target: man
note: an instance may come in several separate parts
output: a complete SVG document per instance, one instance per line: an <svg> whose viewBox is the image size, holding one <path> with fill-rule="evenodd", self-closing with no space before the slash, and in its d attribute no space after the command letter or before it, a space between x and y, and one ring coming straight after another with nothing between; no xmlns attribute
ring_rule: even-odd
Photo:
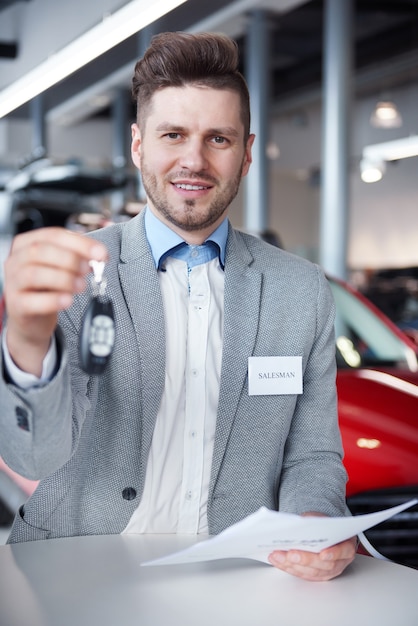
<svg viewBox="0 0 418 626"><path fill-rule="evenodd" d="M42 482L17 516L10 535L10 542L74 535L129 532L178 533L217 533L263 506L304 515L345 515L345 475L337 420L335 382L334 308L327 282L317 266L231 228L226 212L252 162L248 90L238 68L237 46L226 37L210 34L166 33L156 36L135 69L133 92L137 102L137 123L132 126L132 159L141 172L147 196L147 209L126 224L110 226L86 238L60 229L42 229L16 237L5 267L7 324L3 339L4 375L1 392L1 455L16 471ZM79 368L78 347L82 315L89 299L84 283L90 260L106 260L107 292L113 300L117 334L115 348L103 376L88 376ZM274 552L269 559L274 566L306 579L325 580L339 575L355 556L354 538L315 555L304 551Z"/></svg>

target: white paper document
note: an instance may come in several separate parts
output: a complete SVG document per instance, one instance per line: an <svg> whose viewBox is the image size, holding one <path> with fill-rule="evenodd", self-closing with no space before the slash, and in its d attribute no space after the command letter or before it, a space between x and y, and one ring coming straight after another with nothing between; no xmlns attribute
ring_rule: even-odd
<svg viewBox="0 0 418 626"><path fill-rule="evenodd" d="M215 536L195 544L188 548L164 557L142 563L143 566L189 563L229 558L249 558L268 563L268 556L272 551L295 549L316 552L347 539L380 523L402 511L418 503L416 498L400 505L378 512L350 517L306 517L273 511L264 507Z"/></svg>

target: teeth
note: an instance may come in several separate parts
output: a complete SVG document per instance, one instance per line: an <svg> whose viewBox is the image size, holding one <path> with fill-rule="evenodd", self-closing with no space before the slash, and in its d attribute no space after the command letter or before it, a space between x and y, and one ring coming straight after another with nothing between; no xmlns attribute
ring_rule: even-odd
<svg viewBox="0 0 418 626"><path fill-rule="evenodd" d="M183 184L177 184L175 185L178 189L179 188L187 190L202 190L208 188L206 187L197 185Z"/></svg>

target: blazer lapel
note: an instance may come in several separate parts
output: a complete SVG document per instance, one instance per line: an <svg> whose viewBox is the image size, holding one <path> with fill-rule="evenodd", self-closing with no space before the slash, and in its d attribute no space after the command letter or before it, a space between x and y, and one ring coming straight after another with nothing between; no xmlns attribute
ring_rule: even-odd
<svg viewBox="0 0 418 626"><path fill-rule="evenodd" d="M141 471L145 477L146 462L165 381L165 327L163 305L158 276L145 233L143 213L126 224L122 241L119 270L120 281L130 317L131 317L139 347L140 361L141 412L142 418L141 457L143 461Z"/></svg>
<svg viewBox="0 0 418 626"><path fill-rule="evenodd" d="M231 429L235 418L238 402L247 378L248 358L253 353L258 327L261 292L262 276L259 271L251 268L253 258L238 233L230 227L228 239L225 269L224 324L223 348L219 399L214 450L213 456L211 486L213 488L220 468Z"/></svg>

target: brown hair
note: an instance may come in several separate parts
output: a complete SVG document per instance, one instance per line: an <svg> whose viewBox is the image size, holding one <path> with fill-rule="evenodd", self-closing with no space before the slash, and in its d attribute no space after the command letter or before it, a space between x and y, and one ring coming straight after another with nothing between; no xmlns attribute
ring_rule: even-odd
<svg viewBox="0 0 418 626"><path fill-rule="evenodd" d="M243 76L239 71L239 60L238 47L235 41L224 35L211 33L192 34L183 32L166 32L154 36L142 59L136 63L132 84L132 95L137 105L137 116L145 114L153 95L156 91L165 87L180 87L190 84L205 86L216 89L228 89L238 93L241 103L241 117L244 127L244 140L246 141L250 132L250 107L248 87Z"/></svg>

